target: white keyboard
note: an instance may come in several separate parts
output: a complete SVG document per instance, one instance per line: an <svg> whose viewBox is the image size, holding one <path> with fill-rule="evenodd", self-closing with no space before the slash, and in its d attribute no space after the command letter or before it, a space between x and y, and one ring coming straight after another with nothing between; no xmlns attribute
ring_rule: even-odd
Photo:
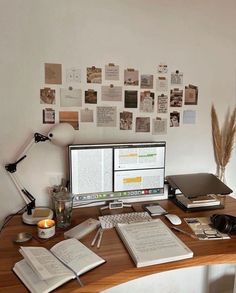
<svg viewBox="0 0 236 293"><path fill-rule="evenodd" d="M152 217L146 212L132 212L130 213L126 213L110 215L99 216L99 218L101 225L102 229L109 229L114 227L119 223L124 223L143 222L152 220Z"/></svg>

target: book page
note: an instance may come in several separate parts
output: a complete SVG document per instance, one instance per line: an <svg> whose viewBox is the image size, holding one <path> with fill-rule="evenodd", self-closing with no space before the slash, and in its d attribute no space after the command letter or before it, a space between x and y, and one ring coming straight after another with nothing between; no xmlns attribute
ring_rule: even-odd
<svg viewBox="0 0 236 293"><path fill-rule="evenodd" d="M71 279L72 278L68 275L64 277L58 276L51 278L47 280L41 280L38 275L34 271L26 261L27 260L23 259L22 260L18 262L14 265L13 270L18 276L25 285L30 291L31 292L35 293L39 293L48 292L56 288Z"/></svg>
<svg viewBox="0 0 236 293"><path fill-rule="evenodd" d="M43 247L21 247L20 252L23 256L27 262L38 275L39 275L40 279L45 280L49 279L56 276L69 275L74 276L72 272L63 265L57 258L52 255L52 253L45 248Z"/></svg>
<svg viewBox="0 0 236 293"><path fill-rule="evenodd" d="M75 272L79 275L97 266L105 261L92 251L76 239L71 238L60 242L55 245L51 248L52 253L56 255L59 258Z"/></svg>
<svg viewBox="0 0 236 293"><path fill-rule="evenodd" d="M136 261L138 266L150 265L170 261L172 261L192 256L193 255L190 249L179 239L171 231L161 220L157 219L152 221L143 223L125 224L118 224L117 229L131 254Z"/></svg>

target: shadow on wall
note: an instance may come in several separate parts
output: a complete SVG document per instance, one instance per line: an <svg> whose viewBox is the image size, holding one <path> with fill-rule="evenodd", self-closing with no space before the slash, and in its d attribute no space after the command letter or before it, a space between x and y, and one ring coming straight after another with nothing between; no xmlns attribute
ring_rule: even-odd
<svg viewBox="0 0 236 293"><path fill-rule="evenodd" d="M209 286L208 293L233 293L234 291L234 275L225 275L209 283Z"/></svg>

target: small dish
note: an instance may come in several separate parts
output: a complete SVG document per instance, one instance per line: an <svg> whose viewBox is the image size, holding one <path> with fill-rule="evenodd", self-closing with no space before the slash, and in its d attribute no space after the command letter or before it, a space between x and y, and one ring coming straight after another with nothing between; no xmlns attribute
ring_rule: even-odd
<svg viewBox="0 0 236 293"><path fill-rule="evenodd" d="M32 239L32 235L30 233L23 232L16 234L13 238L13 242L18 243L20 243L28 241L31 239Z"/></svg>

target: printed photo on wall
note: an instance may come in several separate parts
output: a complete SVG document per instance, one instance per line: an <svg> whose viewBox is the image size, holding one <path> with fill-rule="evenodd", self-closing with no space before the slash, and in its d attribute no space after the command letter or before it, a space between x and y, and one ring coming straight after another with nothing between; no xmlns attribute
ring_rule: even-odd
<svg viewBox="0 0 236 293"><path fill-rule="evenodd" d="M80 89L75 89L69 88L71 89L65 89L61 88L60 91L60 106L63 107L81 107L82 105L82 90Z"/></svg>
<svg viewBox="0 0 236 293"><path fill-rule="evenodd" d="M51 108L46 108L44 109L43 110L43 124L54 124L55 122L55 110Z"/></svg>
<svg viewBox="0 0 236 293"><path fill-rule="evenodd" d="M184 110L183 113L183 124L196 124L196 111L194 110Z"/></svg>
<svg viewBox="0 0 236 293"><path fill-rule="evenodd" d="M153 89L153 75L149 74L142 74L141 77L141 81L140 88L143 89Z"/></svg>
<svg viewBox="0 0 236 293"><path fill-rule="evenodd" d="M135 86L139 85L139 71L134 69L128 69L124 70L124 85L131 85Z"/></svg>
<svg viewBox="0 0 236 293"><path fill-rule="evenodd" d="M167 118L165 118L157 117L157 118L152 120L152 134L155 135L163 135L167 134Z"/></svg>
<svg viewBox="0 0 236 293"><path fill-rule="evenodd" d="M93 110L86 108L85 109L81 109L80 112L80 122L92 122L94 121L93 114Z"/></svg>
<svg viewBox="0 0 236 293"><path fill-rule="evenodd" d="M135 131L138 132L150 132L150 117L136 117Z"/></svg>
<svg viewBox="0 0 236 293"><path fill-rule="evenodd" d="M62 65L60 64L45 63L45 83L48 84L62 84Z"/></svg>
<svg viewBox="0 0 236 293"><path fill-rule="evenodd" d="M74 68L70 68L66 70L66 81L69 82L75 82L80 83L81 81L81 70L80 68L72 67Z"/></svg>
<svg viewBox="0 0 236 293"><path fill-rule="evenodd" d="M193 85L188 85L190 86L185 86L185 93L184 104L187 105L197 105L198 101L198 87Z"/></svg>
<svg viewBox="0 0 236 293"><path fill-rule="evenodd" d="M97 68L94 66L90 67L88 67L87 70L87 83L102 83L102 70L101 68Z"/></svg>
<svg viewBox="0 0 236 293"><path fill-rule="evenodd" d="M176 72L171 73L171 84L174 85L174 84L177 85L182 85L183 83L183 73L182 73L177 70L176 71Z"/></svg>
<svg viewBox="0 0 236 293"><path fill-rule="evenodd" d="M166 74L168 71L168 67L166 63L160 63L158 66L157 72L162 74Z"/></svg>
<svg viewBox="0 0 236 293"><path fill-rule="evenodd" d="M140 111L143 112L150 112L148 113L154 112L154 93L149 91L145 91L140 93Z"/></svg>
<svg viewBox="0 0 236 293"><path fill-rule="evenodd" d="M176 111L174 111L170 113L170 127L179 127L180 123L180 112Z"/></svg>
<svg viewBox="0 0 236 293"><path fill-rule="evenodd" d="M97 107L97 127L116 127L117 115L117 107L116 107L101 106Z"/></svg>
<svg viewBox="0 0 236 293"><path fill-rule="evenodd" d="M101 100L104 101L113 101L111 102L118 101L122 101L122 87L120 86L115 86L111 84L110 86L102 86L101 89Z"/></svg>
<svg viewBox="0 0 236 293"><path fill-rule="evenodd" d="M157 103L157 113L167 113L168 109L168 96L163 94L162 94L158 96Z"/></svg>
<svg viewBox="0 0 236 293"><path fill-rule="evenodd" d="M119 80L119 66L112 63L107 64L109 65L105 65L105 80Z"/></svg>
<svg viewBox="0 0 236 293"><path fill-rule="evenodd" d="M138 96L138 91L128 90L125 91L124 103L124 107L127 108L137 108Z"/></svg>
<svg viewBox="0 0 236 293"><path fill-rule="evenodd" d="M158 76L156 84L156 90L162 92L167 92L168 90L168 81L167 77L163 76Z"/></svg>
<svg viewBox="0 0 236 293"><path fill-rule="evenodd" d="M133 118L133 113L131 112L124 111L120 113L120 130L132 130Z"/></svg>
<svg viewBox="0 0 236 293"><path fill-rule="evenodd" d="M40 89L40 103L43 104L55 104L55 89L52 89L47 87L47 88Z"/></svg>
<svg viewBox="0 0 236 293"><path fill-rule="evenodd" d="M183 99L183 90L182 90L178 88L175 88L170 90L170 106L173 107L182 107Z"/></svg>
<svg viewBox="0 0 236 293"><path fill-rule="evenodd" d="M89 90L85 91L85 103L92 104L97 104L97 91L96 91L92 89L87 89Z"/></svg>
<svg viewBox="0 0 236 293"><path fill-rule="evenodd" d="M75 111L60 111L59 114L59 123L67 123L71 124L74 128L76 130L80 129L79 128L79 113Z"/></svg>

